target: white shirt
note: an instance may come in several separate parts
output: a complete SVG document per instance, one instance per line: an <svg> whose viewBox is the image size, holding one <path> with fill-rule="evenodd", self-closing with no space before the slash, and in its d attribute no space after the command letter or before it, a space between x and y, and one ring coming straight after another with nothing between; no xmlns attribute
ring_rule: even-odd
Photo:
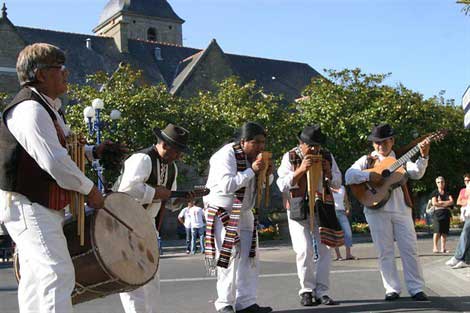
<svg viewBox="0 0 470 313"><path fill-rule="evenodd" d="M395 188L392 192L390 199L385 204L383 207L377 210L372 210L366 207L364 213L369 214L384 211L388 212L405 213L409 208L405 202L403 192L401 188ZM345 180L347 185L358 184L368 181L370 173L362 171L367 168L367 155L364 155L358 160L346 171ZM428 163L428 159L419 157L415 163L410 161L405 164L406 171L410 178L416 180L421 178L424 174ZM377 157L380 161L386 158L382 156L375 151L373 151L370 156ZM388 156L395 157L395 153L393 150Z"/></svg>
<svg viewBox="0 0 470 313"><path fill-rule="evenodd" d="M210 168L206 187L210 189L210 194L204 197L204 201L212 205L221 207L231 209L233 204L235 191L239 190L240 188L245 187L244 200L242 210L250 210L253 208L255 197L254 193L255 189L255 173L251 168L251 164L247 161L247 169L243 171L237 171L237 167L235 155L233 148L233 143L229 143L216 152L210 159Z"/></svg>
<svg viewBox="0 0 470 313"><path fill-rule="evenodd" d="M224 146L213 155L210 159L210 168L206 187L210 189L210 194L204 197L204 203L224 208L231 212L233 204L235 191L239 190L240 188L245 187L244 199L241 210L239 225L240 229L249 230L253 228L253 215L251 210L254 206L255 199L256 175L247 159L247 169L243 171L237 171L237 165L235 155L233 148L234 143L229 143ZM270 177L270 182L273 180Z"/></svg>
<svg viewBox="0 0 470 313"><path fill-rule="evenodd" d="M294 189L300 187L296 184L293 184L294 172L295 172L294 167L291 163L289 159L289 151L283 155L280 167L279 167L277 172L278 174L277 185L281 192L288 194L291 189ZM341 173L338 167L333 155L331 153L332 161L331 168L332 178L330 182L330 186L336 188L340 186L342 182ZM319 192L323 192L323 177L320 178L317 190Z"/></svg>
<svg viewBox="0 0 470 313"><path fill-rule="evenodd" d="M90 192L93 186L93 182L85 176L70 157L66 149L60 144L54 124L49 114L44 107L37 102L32 100L28 100L20 103L10 110L5 118L7 127L11 133L19 143L44 171L51 175L60 187L64 189L76 191L86 195ZM71 131L68 129L58 111L61 106L61 100L58 98L54 100L37 92L33 87L32 90L42 97L45 102L49 104L56 117L57 121L67 137ZM0 198L9 199L10 192L0 191Z"/></svg>
<svg viewBox="0 0 470 313"><path fill-rule="evenodd" d="M179 219L183 219L185 228L191 228L191 219L188 207L184 207L180 212L178 216Z"/></svg>
<svg viewBox="0 0 470 313"><path fill-rule="evenodd" d="M344 211L345 211L344 199L346 191L344 186L342 184L338 190L338 192L332 191L332 193L334 200L335 206L335 210Z"/></svg>
<svg viewBox="0 0 470 313"><path fill-rule="evenodd" d="M124 169L118 189L119 192L123 192L129 195L143 205L150 204L147 208L148 214L153 218L157 216L161 206L161 200L154 200L155 191L154 187L146 183L152 172L152 162L149 155L142 153L135 153L125 161ZM161 180L160 173L158 170L158 178L157 185L166 186L168 176L167 174L164 181ZM177 189L177 183L176 183L178 172L176 165L175 168L175 178L171 188L172 192ZM157 168L160 169L160 160L157 158ZM173 164L168 165L173 167ZM168 168L166 172L168 174Z"/></svg>
<svg viewBox="0 0 470 313"><path fill-rule="evenodd" d="M205 225L204 220L204 212L202 208L197 206L193 206L188 209L190 218L191 220L191 227L194 228L200 228L204 226Z"/></svg>

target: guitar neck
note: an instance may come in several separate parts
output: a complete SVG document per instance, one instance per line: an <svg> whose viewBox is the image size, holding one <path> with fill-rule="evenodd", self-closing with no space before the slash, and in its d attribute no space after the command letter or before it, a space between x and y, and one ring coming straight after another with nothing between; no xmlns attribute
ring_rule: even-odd
<svg viewBox="0 0 470 313"><path fill-rule="evenodd" d="M419 149L419 145L416 145L415 147L410 150L391 165L389 169L391 173L392 172L393 172L405 164L406 164L406 162L410 161L412 157L416 155L420 150Z"/></svg>

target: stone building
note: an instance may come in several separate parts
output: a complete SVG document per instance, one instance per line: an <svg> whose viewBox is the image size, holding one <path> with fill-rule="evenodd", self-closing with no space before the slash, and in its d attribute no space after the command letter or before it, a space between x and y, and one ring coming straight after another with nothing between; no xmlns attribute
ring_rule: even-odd
<svg viewBox="0 0 470 313"><path fill-rule="evenodd" d="M102 12L97 26L93 29L94 35L71 33L52 30L31 28L13 24L14 18L7 15L7 7L3 5L0 23L0 91L14 93L18 87L16 79L15 66L17 54L25 45L36 42L46 42L59 46L67 52L67 65L71 72L70 81L74 83L83 83L87 75L98 71L113 72L117 69L120 62L126 62L135 68L143 70L145 78L151 85L163 82L171 93L185 97L194 94L199 90L213 88L213 81L219 81L231 75L237 75L244 81L255 81L268 92L284 95L288 102L300 97L302 89L319 73L305 63L284 61L225 53L214 38L205 49L188 48L182 45L183 32L182 27L184 20L177 15L166 0L109 0Z"/></svg>
<svg viewBox="0 0 470 313"><path fill-rule="evenodd" d="M288 102L300 98L302 90L312 79L320 74L307 64L297 62L276 60L259 57L237 55L224 52L214 38L205 49L197 49L183 46L183 32L182 27L184 20L177 15L166 0L109 0L102 12L97 26L93 29L94 35L72 33L14 25L14 16L7 16L7 6L3 4L0 26L0 92L14 93L19 89L15 68L17 55L28 43L43 42L57 45L67 53L67 66L70 71L69 81L73 83L85 83L86 76L101 71L112 73L118 68L121 61L130 64L133 68L142 70L146 81L151 84L164 83L170 93L187 98L202 89L209 90L214 86L213 81L219 81L231 75L239 76L242 82L254 81L268 93L282 94ZM172 212L164 229L168 235L173 233L176 226L176 218Z"/></svg>

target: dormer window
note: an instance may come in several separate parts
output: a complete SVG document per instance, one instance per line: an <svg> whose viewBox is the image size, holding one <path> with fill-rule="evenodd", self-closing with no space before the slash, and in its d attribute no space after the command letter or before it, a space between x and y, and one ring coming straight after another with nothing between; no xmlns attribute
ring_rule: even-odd
<svg viewBox="0 0 470 313"><path fill-rule="evenodd" d="M156 30L155 28L149 28L147 32L147 40L152 41L157 41L157 37Z"/></svg>

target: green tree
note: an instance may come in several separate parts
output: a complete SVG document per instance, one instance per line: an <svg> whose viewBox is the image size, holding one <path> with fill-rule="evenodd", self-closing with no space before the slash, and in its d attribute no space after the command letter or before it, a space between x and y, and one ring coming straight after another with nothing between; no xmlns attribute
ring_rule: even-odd
<svg viewBox="0 0 470 313"><path fill-rule="evenodd" d="M7 105L6 100L8 96L6 93L0 92L0 111L1 113L6 106Z"/></svg>
<svg viewBox="0 0 470 313"><path fill-rule="evenodd" d="M393 125L397 132L395 148L398 148L407 144L417 137L446 127L450 132L447 138L438 144L433 144L430 165L424 179L413 183L414 191L431 191L434 187L434 178L438 175L442 175L457 184L461 183L461 174L470 166L470 162L462 156L469 155L470 131L462 129L463 113L461 108L454 106L444 106L439 104L440 99L436 97L425 100L422 95L407 88L400 84L395 87L388 86L383 83L391 74L363 74L360 69L346 70L339 71L331 70L327 71L328 79L316 79L306 88L305 93L306 98L298 104L301 119L304 124L315 122L321 124L329 139L328 145L336 157L338 163L343 172L357 159L362 155L370 152L372 148L370 143L366 139L372 125L382 122L387 122Z"/></svg>
<svg viewBox="0 0 470 313"><path fill-rule="evenodd" d="M68 95L72 102L67 107L68 121L74 130L83 134L89 134L84 122L83 111L86 106L90 106L93 99L98 98L104 100L105 106L101 119L109 126L103 130L102 138L118 141L127 144L128 148L133 152L148 146L155 142L154 127L162 128L169 122L182 123L174 118L178 116L177 112L182 106L183 101L169 94L164 85L151 86L145 83L141 71L133 71L129 66L125 66L111 75L101 72L88 77L86 85L72 85ZM122 118L114 125L108 116L113 108L122 112ZM117 175L117 169L105 172L108 181L114 181ZM94 137L89 140L94 141Z"/></svg>
<svg viewBox="0 0 470 313"><path fill-rule="evenodd" d="M216 84L216 91L202 91L195 97L189 100L187 105L181 112L186 121L191 133L193 152L192 159L201 172L206 169L210 156L224 143L232 139L235 132L245 121L255 121L265 126L268 134L266 149L273 152L273 160L279 161L282 154L291 146L295 144L295 134L300 128L299 122L294 114L294 105L285 103L281 97L267 94L253 82L242 83L235 76Z"/></svg>
<svg viewBox="0 0 470 313"><path fill-rule="evenodd" d="M470 1L468 0L458 0L457 3L462 4L463 4L462 10L466 15L470 14Z"/></svg>

